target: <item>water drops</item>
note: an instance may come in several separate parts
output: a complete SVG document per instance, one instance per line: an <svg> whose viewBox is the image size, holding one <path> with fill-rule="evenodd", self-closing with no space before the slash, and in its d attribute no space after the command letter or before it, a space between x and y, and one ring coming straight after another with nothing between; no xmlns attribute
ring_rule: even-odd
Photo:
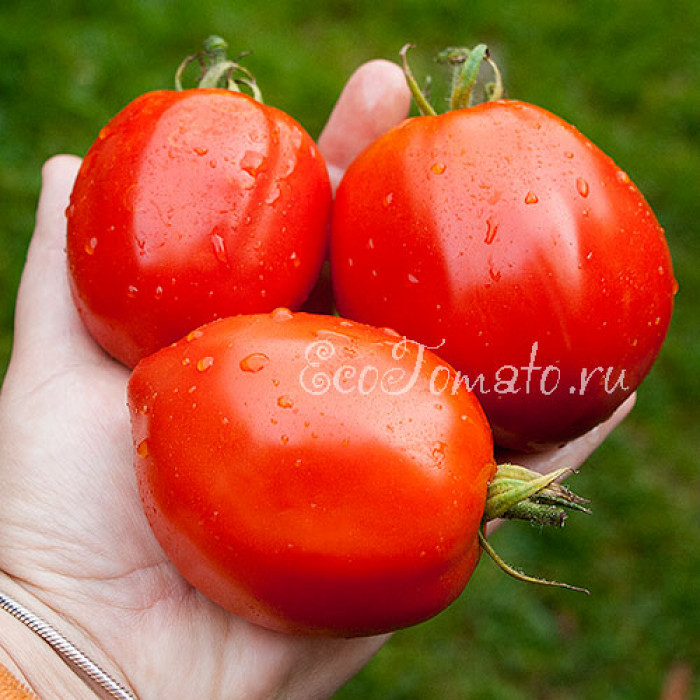
<svg viewBox="0 0 700 700"><path fill-rule="evenodd" d="M628 184L630 183L630 179L628 174L624 171L620 170L618 170L616 174L616 178L619 183L624 184Z"/></svg>
<svg viewBox="0 0 700 700"><path fill-rule="evenodd" d="M136 451L139 457L144 458L148 457L149 453L149 448L147 439L143 439L137 446Z"/></svg>
<svg viewBox="0 0 700 700"><path fill-rule="evenodd" d="M283 434L280 438L280 442L284 445L288 444L289 440L289 436L285 434Z"/></svg>
<svg viewBox="0 0 700 700"><path fill-rule="evenodd" d="M198 371L203 372L209 369L214 363L214 358L210 356L206 356L198 360L196 367Z"/></svg>
<svg viewBox="0 0 700 700"><path fill-rule="evenodd" d="M415 275L411 273L408 273L407 276L408 282L412 284L418 284L419 282L419 278Z"/></svg>
<svg viewBox="0 0 700 700"><path fill-rule="evenodd" d="M193 149L194 153L199 156L203 156L207 154L208 152L208 148L204 146L194 146Z"/></svg>
<svg viewBox="0 0 700 700"><path fill-rule="evenodd" d="M495 223L489 218L486 220L487 228L485 236L484 241L487 245L491 245L494 241L496 237L498 231L499 225Z"/></svg>
<svg viewBox="0 0 700 700"><path fill-rule="evenodd" d="M444 173L446 169L446 165L444 163L440 162L436 162L431 166L430 170L435 174L440 175Z"/></svg>
<svg viewBox="0 0 700 700"><path fill-rule="evenodd" d="M296 252L292 252L291 256L290 254L290 259L292 263L293 267L297 268L301 266L301 261L299 257Z"/></svg>
<svg viewBox="0 0 700 700"><path fill-rule="evenodd" d="M275 184L271 189L265 199L266 204L273 204L281 195L281 191L279 185Z"/></svg>
<svg viewBox="0 0 700 700"><path fill-rule="evenodd" d="M525 204L534 204L538 203L539 200L537 196L534 192L530 191L529 190L525 197Z"/></svg>
<svg viewBox="0 0 700 700"><path fill-rule="evenodd" d="M293 399L287 395L280 395L277 400L277 405L282 408L288 409L293 407L294 405Z"/></svg>
<svg viewBox="0 0 700 700"><path fill-rule="evenodd" d="M502 276L502 274L500 270L496 270L493 265L494 264L490 264L489 269L489 275L492 281L497 282L501 280Z"/></svg>
<svg viewBox="0 0 700 700"><path fill-rule="evenodd" d="M136 297L138 293L138 289L139 288L134 285L128 285L126 293L127 297L132 299Z"/></svg>
<svg viewBox="0 0 700 700"><path fill-rule="evenodd" d="M263 154L252 150L247 150L240 162L240 168L255 178L264 168L265 160Z"/></svg>
<svg viewBox="0 0 700 700"><path fill-rule="evenodd" d="M85 252L89 255L93 255L97 246L98 242L97 237L92 237L85 243L84 248Z"/></svg>
<svg viewBox="0 0 700 700"><path fill-rule="evenodd" d="M203 335L203 331L196 329L192 331L186 336L186 341L191 342L196 339L202 336Z"/></svg>
<svg viewBox="0 0 700 700"><path fill-rule="evenodd" d="M154 291L154 298L155 300L159 300L162 298L163 294L163 288L161 285L157 285Z"/></svg>
<svg viewBox="0 0 700 700"><path fill-rule="evenodd" d="M447 447L446 443L440 441L436 441L433 445L431 451L431 457L435 462L437 466L441 466L445 458L445 448Z"/></svg>
<svg viewBox="0 0 700 700"><path fill-rule="evenodd" d="M279 307L271 312L271 317L274 321L281 322L292 320L294 316L292 311L287 308L283 307Z"/></svg>
<svg viewBox="0 0 700 700"><path fill-rule="evenodd" d="M393 198L393 194L394 193L390 192L386 194L385 194L382 200L382 203L385 208L387 208L392 204Z"/></svg>
<svg viewBox="0 0 700 700"><path fill-rule="evenodd" d="M215 233L210 236L214 254L217 260L223 264L229 264L224 238L219 234Z"/></svg>
<svg viewBox="0 0 700 700"><path fill-rule="evenodd" d="M582 177L578 177L576 181L576 188L580 196L586 198L589 194L589 185L587 181Z"/></svg>

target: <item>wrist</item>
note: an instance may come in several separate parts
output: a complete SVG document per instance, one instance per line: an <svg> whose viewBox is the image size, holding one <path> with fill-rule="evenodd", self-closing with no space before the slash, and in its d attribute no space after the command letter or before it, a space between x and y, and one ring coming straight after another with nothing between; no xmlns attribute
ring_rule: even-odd
<svg viewBox="0 0 700 700"><path fill-rule="evenodd" d="M15 677L26 685L43 700L93 700L103 696L98 693L99 688L93 685L70 658L56 649L56 639L62 640L64 634L74 644L90 653L93 658L99 658L101 654L84 634L28 590L6 574L0 571L0 590L4 603L0 612L0 660ZM6 606L18 607L20 612L13 615Z"/></svg>

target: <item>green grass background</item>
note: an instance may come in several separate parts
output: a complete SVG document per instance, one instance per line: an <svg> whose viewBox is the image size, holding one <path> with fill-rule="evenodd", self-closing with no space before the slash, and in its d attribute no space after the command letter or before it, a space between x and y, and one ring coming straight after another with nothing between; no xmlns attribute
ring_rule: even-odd
<svg viewBox="0 0 700 700"><path fill-rule="evenodd" d="M503 555L530 571L585 585L593 591L590 597L513 582L485 560L460 600L436 619L398 634L370 665L337 694L340 699L482 698L486 699L657 698L671 669L690 671L695 676L691 697L700 698L700 349L697 301L700 297L700 143L700 5L695 0L657 1L564 0L546 1L333 0L328 2L199 0L195 2L131 1L8 0L0 10L0 376L4 371L11 347L14 298L32 226L42 162L57 151L84 154L100 127L118 110L142 91L171 86L175 66L213 32L225 36L235 51L254 49L245 64L255 72L268 102L291 112L316 137L347 76L363 61L379 56L395 60L402 43L415 41L414 67L417 74L440 73L429 59L443 46L487 42L503 69L509 94L541 105L571 121L617 160L645 193L667 231L680 287L672 330L657 365L641 389L634 414L589 461L575 481L576 489L593 500L594 516L572 517L564 532L544 532L522 525L505 527L493 538Z"/></svg>

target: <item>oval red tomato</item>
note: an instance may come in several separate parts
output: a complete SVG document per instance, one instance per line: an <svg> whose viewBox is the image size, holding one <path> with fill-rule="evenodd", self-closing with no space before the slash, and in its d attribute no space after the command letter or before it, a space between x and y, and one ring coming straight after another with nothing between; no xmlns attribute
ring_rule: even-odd
<svg viewBox="0 0 700 700"><path fill-rule="evenodd" d="M490 430L476 398L461 387L455 392L440 389L454 379L454 372L435 355L390 332L331 317L277 310L271 314L228 318L209 324L139 363L130 380L129 393L139 486L148 520L169 558L192 584L223 607L255 623L286 632L351 636L373 634L411 625L439 612L460 594L480 558L478 534L489 482L495 471Z"/></svg>
<svg viewBox="0 0 700 700"><path fill-rule="evenodd" d="M669 327L675 283L664 232L641 193L617 165L572 126L539 107L512 100L499 100L457 111L407 120L369 146L349 168L339 187L334 207L331 248L332 275L337 306L342 315L375 325L387 325L437 350L477 393L501 446L522 450L573 439L604 419L636 388L652 366Z"/></svg>
<svg viewBox="0 0 700 700"><path fill-rule="evenodd" d="M86 156L75 184L68 212L67 248L72 293L88 330L107 351L129 366L205 322L231 314L267 311L281 305L297 308L306 298L316 281L325 253L331 191L325 163L311 138L293 118L244 94L216 88L150 92L134 100L104 128Z"/></svg>

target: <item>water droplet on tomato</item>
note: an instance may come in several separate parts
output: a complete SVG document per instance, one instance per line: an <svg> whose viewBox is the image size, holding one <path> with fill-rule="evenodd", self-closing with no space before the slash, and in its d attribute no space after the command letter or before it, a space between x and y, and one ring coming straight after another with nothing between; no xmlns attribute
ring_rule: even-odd
<svg viewBox="0 0 700 700"><path fill-rule="evenodd" d="M162 298L163 292L163 287L159 285L155 287L154 294L154 299L158 300Z"/></svg>
<svg viewBox="0 0 700 700"><path fill-rule="evenodd" d="M628 174L624 171L620 170L618 170L616 174L616 179L622 184L628 184L630 183L630 179Z"/></svg>
<svg viewBox="0 0 700 700"><path fill-rule="evenodd" d="M370 237L367 241L366 247L371 250L372 250L375 248L375 244L373 238Z"/></svg>
<svg viewBox="0 0 700 700"><path fill-rule="evenodd" d="M136 449L138 456L142 458L146 458L149 454L149 448L147 439L143 439L138 445Z"/></svg>
<svg viewBox="0 0 700 700"><path fill-rule="evenodd" d="M495 282L497 282L501 280L502 275L501 271L495 270L492 264L489 267L489 275L491 279Z"/></svg>
<svg viewBox="0 0 700 700"><path fill-rule="evenodd" d="M184 357L181 363L183 366L187 366L189 365L191 361L189 357Z"/></svg>
<svg viewBox="0 0 700 700"><path fill-rule="evenodd" d="M282 408L288 409L293 407L294 405L292 398L287 395L283 395L278 397L277 402L278 406Z"/></svg>
<svg viewBox="0 0 700 700"><path fill-rule="evenodd" d="M208 148L203 146L196 146L192 148L196 155L201 156L205 156L208 152Z"/></svg>
<svg viewBox="0 0 700 700"><path fill-rule="evenodd" d="M539 200L536 194L531 191L529 191L526 195L524 200L526 204L533 204L538 203Z"/></svg>
<svg viewBox="0 0 700 700"><path fill-rule="evenodd" d="M285 434L281 436L280 441L283 445L286 445L289 441L289 436Z"/></svg>
<svg viewBox="0 0 700 700"><path fill-rule="evenodd" d="M215 256L218 261L224 264L228 264L228 258L224 238L219 234L215 233L211 235L211 240Z"/></svg>
<svg viewBox="0 0 700 700"><path fill-rule="evenodd" d="M294 316L291 310L285 307L280 307L275 309L271 313L271 317L274 321L281 322L292 320Z"/></svg>
<svg viewBox="0 0 700 700"><path fill-rule="evenodd" d="M264 201L268 204L272 204L280 198L281 192L279 185L275 184L270 191L266 197Z"/></svg>
<svg viewBox="0 0 700 700"><path fill-rule="evenodd" d="M296 252L293 252L290 256L290 260L292 261L292 265L296 268L300 267L301 265L301 261L298 256Z"/></svg>
<svg viewBox="0 0 700 700"><path fill-rule="evenodd" d="M127 293L127 297L131 298L135 298L137 295L139 290L138 289L135 285L128 285L126 295Z"/></svg>
<svg viewBox="0 0 700 700"><path fill-rule="evenodd" d="M385 208L390 206L392 202L393 198L393 194L394 193L390 192L383 197L382 203Z"/></svg>
<svg viewBox="0 0 700 700"><path fill-rule="evenodd" d="M270 360L268 356L263 353L252 353L241 360L239 364L240 370L251 373L256 373L264 369L269 364Z"/></svg>
<svg viewBox="0 0 700 700"><path fill-rule="evenodd" d="M190 342L202 336L203 335L203 331L196 329L192 331L186 336L186 342Z"/></svg>
<svg viewBox="0 0 700 700"><path fill-rule="evenodd" d="M487 230L485 236L484 242L488 245L492 244L496 237L498 231L499 225L492 222L493 221L488 217L487 222Z"/></svg>
<svg viewBox="0 0 700 700"><path fill-rule="evenodd" d="M210 356L206 356L200 359L199 359L196 365L197 370L201 372L208 370L214 363L214 358Z"/></svg>
<svg viewBox="0 0 700 700"><path fill-rule="evenodd" d="M439 175L444 173L446 169L446 165L441 162L437 162L432 165L430 169L434 174Z"/></svg>
<svg viewBox="0 0 700 700"><path fill-rule="evenodd" d="M431 456L436 463L437 466L441 466L444 461L445 457L445 452L446 444L441 441L437 441L433 446L431 452Z"/></svg>
<svg viewBox="0 0 700 700"><path fill-rule="evenodd" d="M248 149L243 156L240 162L240 167L251 176L255 178L264 167L265 159L262 153Z"/></svg>
<svg viewBox="0 0 700 700"><path fill-rule="evenodd" d="M84 248L85 252L89 255L93 255L97 246L98 242L97 237L92 237L85 243Z"/></svg>
<svg viewBox="0 0 700 700"><path fill-rule="evenodd" d="M381 329L384 333L391 336L395 338L400 338L404 337L395 330L395 329L389 327L385 327Z"/></svg>
<svg viewBox="0 0 700 700"><path fill-rule="evenodd" d="M576 181L576 188L579 194L584 198L588 196L589 192L589 184L584 178L580 177Z"/></svg>
<svg viewBox="0 0 700 700"><path fill-rule="evenodd" d="M568 151L564 153L564 156L568 159L573 159L574 157L574 153L569 151Z"/></svg>

